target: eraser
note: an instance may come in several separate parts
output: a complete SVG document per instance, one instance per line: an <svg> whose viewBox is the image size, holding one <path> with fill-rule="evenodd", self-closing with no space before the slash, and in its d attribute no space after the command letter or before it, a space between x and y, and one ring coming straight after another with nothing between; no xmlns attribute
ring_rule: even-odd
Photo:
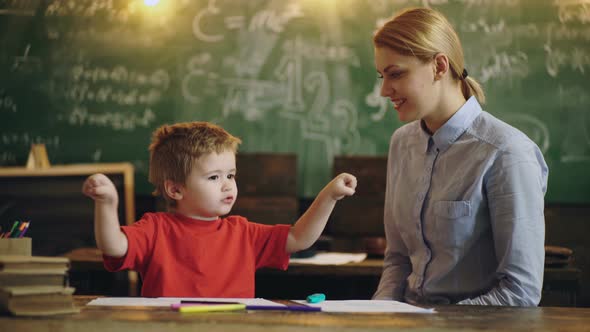
<svg viewBox="0 0 590 332"><path fill-rule="evenodd" d="M309 303L318 303L323 301L327 298L326 297L323 293L314 293L316 294L309 295L306 300Z"/></svg>

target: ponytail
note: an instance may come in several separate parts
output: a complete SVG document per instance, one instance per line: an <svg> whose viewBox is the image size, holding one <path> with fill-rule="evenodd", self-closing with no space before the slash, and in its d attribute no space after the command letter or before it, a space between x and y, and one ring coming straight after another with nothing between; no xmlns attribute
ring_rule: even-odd
<svg viewBox="0 0 590 332"><path fill-rule="evenodd" d="M467 76L461 80L461 88L464 98L468 100L471 96L475 96L480 104L483 105L485 104L485 95L483 90L481 86L473 77Z"/></svg>

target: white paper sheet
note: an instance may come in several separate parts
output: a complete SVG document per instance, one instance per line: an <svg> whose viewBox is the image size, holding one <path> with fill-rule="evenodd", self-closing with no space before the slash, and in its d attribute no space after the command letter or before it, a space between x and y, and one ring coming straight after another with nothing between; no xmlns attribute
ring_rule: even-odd
<svg viewBox="0 0 590 332"><path fill-rule="evenodd" d="M131 297L105 297L103 298L97 298L86 304L89 306L155 306L168 307L174 303L180 302L176 300L168 300L165 298L153 298Z"/></svg>
<svg viewBox="0 0 590 332"><path fill-rule="evenodd" d="M216 301L223 302L233 302L240 303L248 305L252 305L271 306L282 307L286 306L286 305L272 301L262 298L189 298L181 297L173 298L169 297L167 298L159 298L161 299L172 300L176 300L175 304L176 303L180 303L182 301L207 301L218 302Z"/></svg>
<svg viewBox="0 0 590 332"><path fill-rule="evenodd" d="M175 297L177 298L169 297L151 298L137 297L104 297L100 298L97 298L89 302L87 305L92 306L145 306L168 307L172 304L179 303L182 301L205 301L228 302L242 303L248 305L258 305L284 307L285 305L261 298L248 299L242 298L193 298Z"/></svg>
<svg viewBox="0 0 590 332"><path fill-rule="evenodd" d="M321 307L323 312L344 313L423 313L435 313L434 308L427 309L396 301L376 300L328 300L315 304L310 304L303 300L297 300L297 302L311 306Z"/></svg>
<svg viewBox="0 0 590 332"><path fill-rule="evenodd" d="M312 257L306 258L294 258L290 259L290 263L314 264L315 265L341 265L349 263L356 263L361 262L366 259L367 255L366 253L348 253L328 252L323 253L318 253Z"/></svg>

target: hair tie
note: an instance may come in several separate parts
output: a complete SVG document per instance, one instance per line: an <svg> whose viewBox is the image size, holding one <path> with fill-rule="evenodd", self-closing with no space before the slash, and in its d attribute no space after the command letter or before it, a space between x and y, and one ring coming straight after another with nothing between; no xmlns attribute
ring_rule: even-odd
<svg viewBox="0 0 590 332"><path fill-rule="evenodd" d="M461 74L461 79L464 80L468 75L468 73L466 69L463 69L462 76Z"/></svg>

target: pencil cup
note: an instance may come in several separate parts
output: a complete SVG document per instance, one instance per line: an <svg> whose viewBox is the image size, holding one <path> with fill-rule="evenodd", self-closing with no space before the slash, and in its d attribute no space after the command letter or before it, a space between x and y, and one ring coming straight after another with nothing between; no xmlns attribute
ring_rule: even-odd
<svg viewBox="0 0 590 332"><path fill-rule="evenodd" d="M21 255L32 256L32 242L31 238L24 237L22 238L0 238L0 255Z"/></svg>

